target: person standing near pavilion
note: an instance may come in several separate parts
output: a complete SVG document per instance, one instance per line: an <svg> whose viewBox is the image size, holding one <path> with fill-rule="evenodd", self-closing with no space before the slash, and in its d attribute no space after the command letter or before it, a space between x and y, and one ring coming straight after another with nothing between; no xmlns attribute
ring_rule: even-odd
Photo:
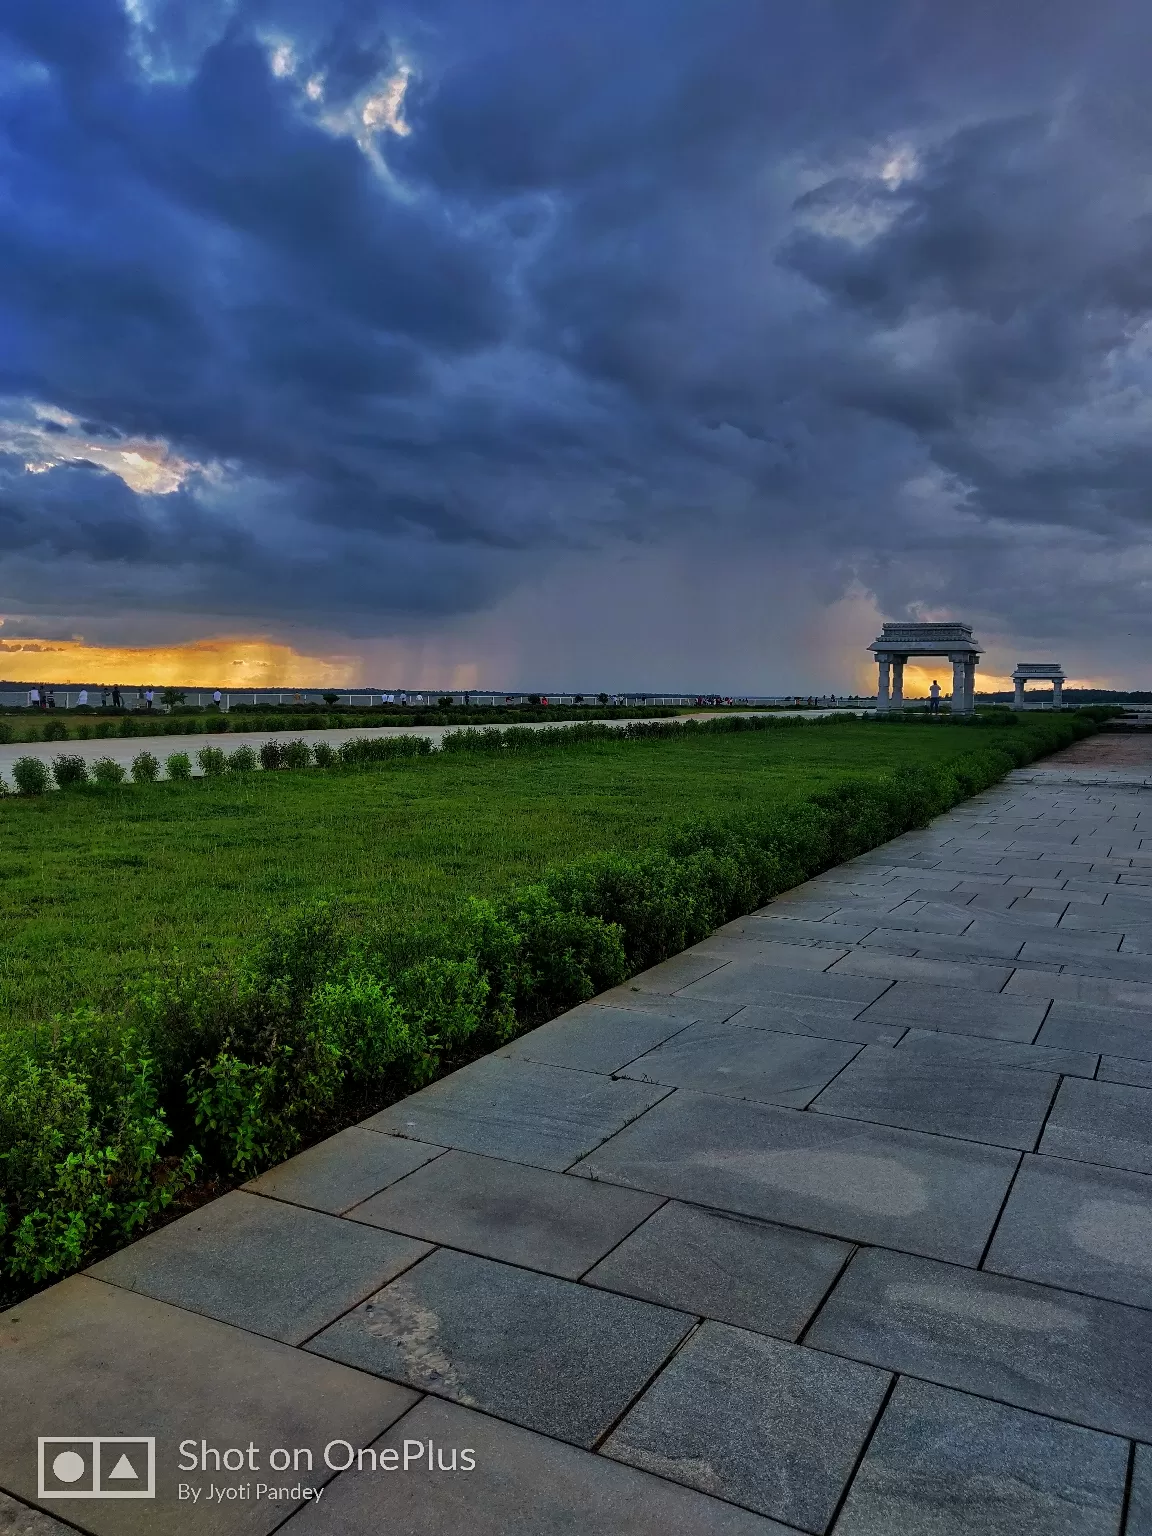
<svg viewBox="0 0 1152 1536"><path fill-rule="evenodd" d="M941 691L937 680L933 679L931 683L929 691L930 703L930 713L935 716L939 714L940 710L940 697Z"/></svg>

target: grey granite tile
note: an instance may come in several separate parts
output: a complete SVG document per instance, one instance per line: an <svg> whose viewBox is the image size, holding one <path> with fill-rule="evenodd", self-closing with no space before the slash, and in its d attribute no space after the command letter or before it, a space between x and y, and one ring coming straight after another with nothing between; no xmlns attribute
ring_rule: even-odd
<svg viewBox="0 0 1152 1536"><path fill-rule="evenodd" d="M877 1249L857 1253L806 1337L811 1346L1111 1433L1152 1439L1152 1314L1143 1310L980 1271Z"/></svg>
<svg viewBox="0 0 1152 1536"><path fill-rule="evenodd" d="M74 1528L65 1526L51 1516L22 1504L0 1492L0 1536L70 1536Z"/></svg>
<svg viewBox="0 0 1152 1536"><path fill-rule="evenodd" d="M1127 1466L1127 1444L1124 1440L929 1384L901 1378L866 1453L835 1527L835 1536L1116 1536L1121 1518Z"/></svg>
<svg viewBox="0 0 1152 1536"><path fill-rule="evenodd" d="M901 906L886 914L880 921L886 930L914 933L930 933L944 935L960 935L973 922L973 915L963 906L946 906L940 903L908 901L908 912Z"/></svg>
<svg viewBox="0 0 1152 1536"><path fill-rule="evenodd" d="M1039 1150L1045 1154L1152 1174L1152 1090L1114 1083L1088 1082L1070 1078L1063 1081L1049 1118Z"/></svg>
<svg viewBox="0 0 1152 1536"><path fill-rule="evenodd" d="M1036 969L1018 968L1005 988L1004 996L1015 998L1047 998L1060 1002L1093 1006L1147 1010L1152 1009L1152 984L1076 974L1066 971L1054 975Z"/></svg>
<svg viewBox="0 0 1152 1536"><path fill-rule="evenodd" d="M961 1067L932 1055L868 1045L813 1102L813 1111L1023 1150L1034 1148L1059 1079L1057 1075L970 1059Z"/></svg>
<svg viewBox="0 0 1152 1536"><path fill-rule="evenodd" d="M901 947L914 942L917 956L931 959L964 960L969 958L1003 960L1013 960L1024 944L1024 936L1012 930L993 936L973 923L964 933L955 936L913 932L879 926L861 942L865 949L880 948L900 951Z"/></svg>
<svg viewBox="0 0 1152 1536"><path fill-rule="evenodd" d="M299 1343L428 1252L427 1245L360 1226L326 1214L236 1190L144 1238L94 1266L89 1273L102 1280L287 1343Z"/></svg>
<svg viewBox="0 0 1152 1536"><path fill-rule="evenodd" d="M1051 1048L1097 1051L1110 1055L1152 1062L1152 1027L1138 1010L1094 1006L1057 1001L1052 1005L1036 1043Z"/></svg>
<svg viewBox="0 0 1152 1536"><path fill-rule="evenodd" d="M584 1179L454 1150L350 1211L350 1219L575 1280L658 1208L661 1198L603 1185L591 1185Z"/></svg>
<svg viewBox="0 0 1152 1536"><path fill-rule="evenodd" d="M1095 1053L1081 1051L1050 1049L1041 1046L933 1031L909 1030L898 1044L899 1053L909 1052L941 1062L962 1063L975 1062L1089 1078L1094 1077L1099 1059Z"/></svg>
<svg viewBox="0 0 1152 1536"><path fill-rule="evenodd" d="M1041 1156L1024 1158L984 1264L984 1269L1134 1305L1152 1307L1152 1178L1142 1174Z"/></svg>
<svg viewBox="0 0 1152 1536"><path fill-rule="evenodd" d="M839 944L842 948L852 945L876 927L876 921L853 921L846 918L838 919L833 916L821 921L813 921L773 914L748 918L741 925L743 936L759 942Z"/></svg>
<svg viewBox="0 0 1152 1536"><path fill-rule="evenodd" d="M1077 957L1116 954L1119 949L1119 935L1066 927L1063 923L1056 930L1049 930L1028 940L1024 953L1043 959L1056 959L1063 963L1066 957L1070 960Z"/></svg>
<svg viewBox="0 0 1152 1536"><path fill-rule="evenodd" d="M705 940L694 950L686 953L723 955L732 961L810 971L822 971L849 952L843 944L818 944L810 940L790 942L744 934L730 935Z"/></svg>
<svg viewBox="0 0 1152 1536"><path fill-rule="evenodd" d="M856 949L835 964L828 974L832 977L847 976L859 977L872 976L896 980L909 980L934 985L998 994L1013 972L1001 966L961 963L944 960L914 958Z"/></svg>
<svg viewBox="0 0 1152 1536"><path fill-rule="evenodd" d="M307 1345L310 1351L450 1399L574 1443L591 1446L608 1428L692 1327L692 1318L645 1302L441 1248L389 1286L327 1329Z"/></svg>
<svg viewBox="0 0 1152 1536"><path fill-rule="evenodd" d="M550 1064L610 1074L663 1041L694 1023L694 1010L670 998L664 1011L586 1004L520 1036L498 1054Z"/></svg>
<svg viewBox="0 0 1152 1536"><path fill-rule="evenodd" d="M630 1064L620 1073L624 1077L745 1099L804 1108L862 1048L854 1043L805 1035L735 1027L730 1023L695 1025Z"/></svg>
<svg viewBox="0 0 1152 1536"><path fill-rule="evenodd" d="M1152 1536L1152 1446L1138 1445L1135 1450L1135 1455L1125 1536Z"/></svg>
<svg viewBox="0 0 1152 1536"><path fill-rule="evenodd" d="M912 981L899 981L860 1016L860 1024L873 1021L920 1029L1028 1043L1035 1039L1045 1016L1048 1002L971 992L964 989L931 986Z"/></svg>
<svg viewBox="0 0 1152 1536"><path fill-rule="evenodd" d="M695 950L690 950L675 956L633 977L627 985L632 989L669 995L676 993L691 983L720 969L728 962L724 954L705 954ZM606 1000L603 995L596 1000L602 1002Z"/></svg>
<svg viewBox="0 0 1152 1536"><path fill-rule="evenodd" d="M794 1340L814 1312L852 1250L849 1244L809 1233L668 1202L586 1275L584 1282L756 1331Z"/></svg>
<svg viewBox="0 0 1152 1536"><path fill-rule="evenodd" d="M883 994L889 984L886 980L792 967L776 966L734 959L720 971L716 971L700 981L685 987L680 995L686 998L710 998L722 1002L769 1004L780 994L784 994L854 1001L862 1008Z"/></svg>
<svg viewBox="0 0 1152 1536"><path fill-rule="evenodd" d="M904 1035L904 1026L889 1024L861 1015L862 1004L857 1001L808 997L780 993L764 1004L744 1004L728 1021L732 1028L763 1029L771 1032L802 1034L863 1044L872 1043L893 1045Z"/></svg>
<svg viewBox="0 0 1152 1536"><path fill-rule="evenodd" d="M665 1088L608 1079L595 1074L513 1059L487 1057L409 1097L365 1122L368 1128L557 1170L567 1167L667 1094Z"/></svg>
<svg viewBox="0 0 1152 1536"><path fill-rule="evenodd" d="M976 1263L1017 1163L1017 1155L1006 1150L680 1090L659 1107L586 1158L572 1171L719 1209L779 1221L850 1239L880 1243Z"/></svg>
<svg viewBox="0 0 1152 1536"><path fill-rule="evenodd" d="M604 1443L604 1454L732 1501L811 1532L825 1531L890 1382L887 1373L822 1355L801 1347L711 1321L705 1322Z"/></svg>
<svg viewBox="0 0 1152 1536"><path fill-rule="evenodd" d="M0 1486L30 1503L37 1499L37 1436L73 1432L154 1435L157 1442L155 1500L71 1501L57 1512L97 1536L264 1536L291 1514L294 1501L230 1501L209 1514L204 1502L179 1501L179 1441L192 1437L218 1447L308 1447L317 1472L292 1479L295 1484L318 1484L329 1478L322 1449L337 1434L360 1446L373 1441L417 1400L414 1393L296 1349L85 1276L75 1276L27 1299L0 1317L3 1387L0 1393Z"/></svg>
<svg viewBox="0 0 1152 1536"><path fill-rule="evenodd" d="M1105 1055L1101 1057L1097 1075L1099 1081L1122 1083L1152 1089L1152 1061Z"/></svg>
<svg viewBox="0 0 1152 1536"><path fill-rule="evenodd" d="M794 1536L786 1528L752 1513L605 1458L452 1404L427 1397L373 1447L385 1469L391 1452L401 1467L406 1442L433 1445L448 1466L453 1452L471 1451L473 1471L422 1476L418 1471L339 1476L325 1493L323 1502L300 1513L292 1522L293 1536L381 1536L382 1530L408 1536L739 1536ZM386 1500L387 1524L382 1526L382 1500Z"/></svg>
<svg viewBox="0 0 1152 1536"><path fill-rule="evenodd" d="M1049 942L1046 936L1045 942L1025 944L1019 964L1024 965L1047 961L1060 963L1062 974L1089 977L1095 977L1147 983L1152 981L1152 957L1136 954L1106 953L1079 951L1073 945L1060 942Z"/></svg>
<svg viewBox="0 0 1152 1536"><path fill-rule="evenodd" d="M442 1148L386 1136L354 1126L325 1140L246 1184L245 1189L296 1204L335 1214L339 1214L441 1154Z"/></svg>

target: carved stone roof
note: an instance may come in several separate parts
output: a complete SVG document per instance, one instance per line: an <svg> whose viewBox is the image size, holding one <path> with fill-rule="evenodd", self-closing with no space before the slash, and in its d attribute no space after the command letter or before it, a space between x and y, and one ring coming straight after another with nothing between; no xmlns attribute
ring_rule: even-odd
<svg viewBox="0 0 1152 1536"><path fill-rule="evenodd" d="M899 654L940 655L966 653L975 656L983 649L973 638L972 627L958 622L942 623L885 623L881 634L868 648L876 653Z"/></svg>
<svg viewBox="0 0 1152 1536"><path fill-rule="evenodd" d="M1013 673L1013 678L1026 680L1035 678L1063 680L1065 675L1061 665L1054 662L1018 662Z"/></svg>

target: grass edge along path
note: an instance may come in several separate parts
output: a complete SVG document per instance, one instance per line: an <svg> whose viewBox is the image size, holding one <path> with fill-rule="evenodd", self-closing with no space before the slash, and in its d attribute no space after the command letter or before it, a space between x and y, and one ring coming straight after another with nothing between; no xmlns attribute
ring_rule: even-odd
<svg viewBox="0 0 1152 1536"><path fill-rule="evenodd" d="M392 974L383 973L335 906L316 906L268 933L250 955L229 968L150 979L110 1013L89 1009L0 1036L0 1283L17 1295L62 1276L137 1236L197 1181L236 1182L278 1162L295 1151L660 961L798 883L926 822L1017 768L1093 732L1093 720L1064 715L1027 723L1011 743L973 750L939 767L902 770L882 780L853 780L735 827L720 821L695 821L647 853L594 855L565 866L495 902L473 899L451 949Z"/></svg>

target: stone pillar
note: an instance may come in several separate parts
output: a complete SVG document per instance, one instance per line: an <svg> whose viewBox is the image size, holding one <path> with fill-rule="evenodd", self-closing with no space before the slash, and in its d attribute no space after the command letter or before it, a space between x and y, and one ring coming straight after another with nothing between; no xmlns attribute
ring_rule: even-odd
<svg viewBox="0 0 1152 1536"><path fill-rule="evenodd" d="M902 711L904 706L903 691L903 671L906 658L902 656L892 658L892 684L891 707L893 711Z"/></svg>
<svg viewBox="0 0 1152 1536"><path fill-rule="evenodd" d="M890 707L889 688L890 666L889 658L882 654L877 656L879 676L877 703L877 711L887 713Z"/></svg>
<svg viewBox="0 0 1152 1536"><path fill-rule="evenodd" d="M974 713L975 672L976 662L974 657L970 656L966 659L964 671L965 675L965 713L970 714Z"/></svg>
<svg viewBox="0 0 1152 1536"><path fill-rule="evenodd" d="M1025 706L1024 699L1025 679L1018 677L1014 679L1015 694L1013 708L1021 712Z"/></svg>
<svg viewBox="0 0 1152 1536"><path fill-rule="evenodd" d="M1053 683L1053 709L1058 710L1062 708L1062 690L1064 678L1056 678Z"/></svg>
<svg viewBox="0 0 1152 1536"><path fill-rule="evenodd" d="M966 690L966 658L962 655L954 655L950 657L952 664L953 674L952 697L952 715L958 715L965 712Z"/></svg>

